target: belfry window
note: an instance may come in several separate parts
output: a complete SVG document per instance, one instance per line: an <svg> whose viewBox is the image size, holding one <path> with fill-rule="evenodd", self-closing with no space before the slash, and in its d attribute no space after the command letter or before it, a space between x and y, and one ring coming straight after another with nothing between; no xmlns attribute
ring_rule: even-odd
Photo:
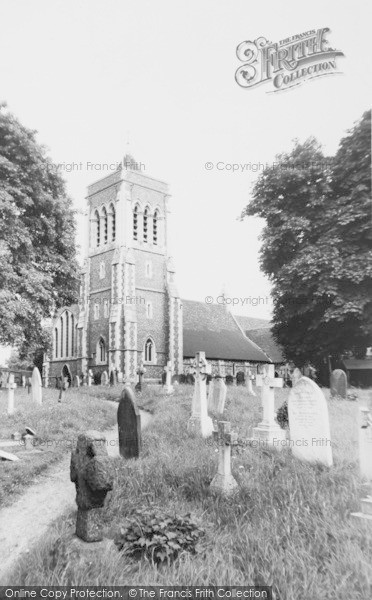
<svg viewBox="0 0 372 600"><path fill-rule="evenodd" d="M137 240L138 238L138 206L136 206L134 207L133 216L133 236L134 240Z"/></svg>
<svg viewBox="0 0 372 600"><path fill-rule="evenodd" d="M109 213L110 229L110 233L111 241L115 241L116 237L116 218L115 207L111 204L109 208Z"/></svg>
<svg viewBox="0 0 372 600"><path fill-rule="evenodd" d="M103 220L103 230L104 244L106 244L108 240L108 217L107 212L105 207L104 206L102 210Z"/></svg>
<svg viewBox="0 0 372 600"><path fill-rule="evenodd" d="M156 245L157 245L158 241L158 211L156 210L153 217L153 244Z"/></svg>
<svg viewBox="0 0 372 600"><path fill-rule="evenodd" d="M96 245L99 246L100 244L100 219L98 211L95 211L95 218L94 218L96 237Z"/></svg>
<svg viewBox="0 0 372 600"><path fill-rule="evenodd" d="M144 212L143 219L143 240L146 244L148 240L148 209L146 208Z"/></svg>

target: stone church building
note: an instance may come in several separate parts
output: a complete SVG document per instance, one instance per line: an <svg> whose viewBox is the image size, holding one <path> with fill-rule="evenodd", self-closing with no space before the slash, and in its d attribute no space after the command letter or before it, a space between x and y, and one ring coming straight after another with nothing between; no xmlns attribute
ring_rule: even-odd
<svg viewBox="0 0 372 600"><path fill-rule="evenodd" d="M186 373L197 350L205 351L215 370L235 375L237 370L269 362L278 362L249 338L237 319L223 306L207 305L200 302L182 301L176 287L174 266L168 254L167 239L169 190L167 184L132 168L124 168L121 164L119 169L87 187L89 247L81 274L79 304L59 309L52 322L53 347L44 360L43 371L44 385L53 385L56 377L67 377L71 382L75 376L87 376L90 370L97 380L105 370L109 376L113 372L118 379L128 378L133 382L137 380L137 369L142 363L146 370L146 379L160 381L166 362L171 361L173 374Z"/></svg>

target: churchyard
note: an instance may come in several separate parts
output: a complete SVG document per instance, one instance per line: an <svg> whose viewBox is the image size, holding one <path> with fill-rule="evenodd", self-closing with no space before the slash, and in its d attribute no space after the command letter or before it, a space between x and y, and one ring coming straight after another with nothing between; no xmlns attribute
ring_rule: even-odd
<svg viewBox="0 0 372 600"><path fill-rule="evenodd" d="M326 389L313 389L301 378L292 390L272 381L269 370L256 383L252 394L246 386L226 386L215 380L212 387L217 389L215 397L208 397L197 372L195 385L178 385L169 394L168 384L155 390L145 386L137 403L151 408L152 416L141 436L138 458L127 459L124 452L112 458L103 457L105 468L104 497L96 504L90 498L90 504L99 515L102 541L90 543L81 540L82 522L91 531L86 512L76 521L76 510L68 512L51 524L49 530L13 568L7 579L21 585L245 585L272 586L276 600L369 599L372 576L372 528L350 515L361 510L361 500L369 491L360 475L359 456L359 406L368 406L371 390L357 390L358 401L343 399ZM67 390L62 404L57 403L57 390L43 390L43 404L38 408L27 406L27 396L15 402L16 414L4 418L4 400L2 396L2 438L27 423L35 428L40 436L62 436L71 427L75 435L92 429L102 431L116 421L116 409L103 398L119 400L121 386L96 386ZM176 560L158 560L138 551L130 555L124 551L137 522L145 521L150 531L156 527L172 542L175 536L169 531L176 516L187 527L195 528L196 551L175 552ZM318 427L319 437L312 445L318 450L315 457L308 454L305 446L298 455L284 444L282 450L261 442L276 426L271 415L289 398L289 414L295 414L297 436ZM332 443L331 456L321 439L327 429L326 412L329 416L329 430ZM204 381L209 367L200 355L195 365ZM73 481L84 473L75 461ZM10 477L20 463L6 465ZM302 412L297 408L297 395L305 402ZM7 501L12 501L12 487L6 487ZM99 438L90 434L90 444L96 444ZM210 436L210 419L216 432ZM128 420L129 409L121 407ZM188 513L196 524L190 526ZM268 403L262 406L264 396Z"/></svg>

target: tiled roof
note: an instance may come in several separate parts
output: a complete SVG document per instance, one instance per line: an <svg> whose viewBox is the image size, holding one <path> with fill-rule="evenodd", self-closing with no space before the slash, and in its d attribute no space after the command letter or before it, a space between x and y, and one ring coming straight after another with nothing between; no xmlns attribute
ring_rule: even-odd
<svg viewBox="0 0 372 600"><path fill-rule="evenodd" d="M235 317L241 327L245 331L259 329L271 329L271 324L269 320L260 318L251 317L243 316L239 316L235 315Z"/></svg>
<svg viewBox="0 0 372 600"><path fill-rule="evenodd" d="M247 330L246 333L247 337L254 342L268 355L272 362L277 363L281 363L285 361L282 351L280 347L276 342L272 334L270 329L266 328L256 329Z"/></svg>
<svg viewBox="0 0 372 600"><path fill-rule="evenodd" d="M231 314L222 306L195 301L183 300L183 353L185 358L194 357L197 351L204 351L208 359L268 362L268 358L262 350L251 341L245 337Z"/></svg>

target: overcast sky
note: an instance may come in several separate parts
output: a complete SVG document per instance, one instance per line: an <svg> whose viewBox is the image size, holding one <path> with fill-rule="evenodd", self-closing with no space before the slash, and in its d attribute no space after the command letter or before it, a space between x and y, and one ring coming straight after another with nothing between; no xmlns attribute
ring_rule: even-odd
<svg viewBox="0 0 372 600"><path fill-rule="evenodd" d="M217 297L224 283L229 297L253 298L269 296L270 286L258 266L259 234L263 223L253 217L240 222L237 218L248 201L252 183L258 175L254 172L234 173L228 170L207 170L204 163L271 163L277 152L290 149L294 137L303 140L313 134L324 146L325 153L334 153L340 139L369 106L371 89L370 31L371 19L370 3L359 1L266 2L255 3L244 0L79 0L0 0L0 96L23 124L38 131L38 141L46 145L53 160L59 163L83 162L84 168L64 174L69 192L80 214L78 243L84 244L82 223L87 185L107 173L86 169L86 163L111 163L122 159L129 139L132 154L145 165L145 173L169 182L171 192L170 249L175 261L179 291L184 298L202 300L208 295ZM311 80L291 90L271 95L272 83L244 90L235 83L234 74L240 64L236 56L236 46L241 42L263 36L274 42L309 30L330 27L329 43L346 54L336 62L342 74ZM269 318L272 305L268 304L237 306L235 313Z"/></svg>

